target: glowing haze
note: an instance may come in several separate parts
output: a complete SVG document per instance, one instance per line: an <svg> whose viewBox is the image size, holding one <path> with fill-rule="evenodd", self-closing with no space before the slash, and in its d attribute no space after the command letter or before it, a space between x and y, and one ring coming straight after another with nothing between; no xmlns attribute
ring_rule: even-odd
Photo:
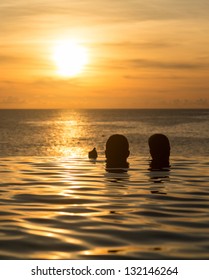
<svg viewBox="0 0 209 280"><path fill-rule="evenodd" d="M3 0L0 4L0 65L0 108L209 108L209 36L209 0L153 0L147 1L135 0L107 1L79 0L62 0L58 1L48 0L39 1L13 0Z"/></svg>

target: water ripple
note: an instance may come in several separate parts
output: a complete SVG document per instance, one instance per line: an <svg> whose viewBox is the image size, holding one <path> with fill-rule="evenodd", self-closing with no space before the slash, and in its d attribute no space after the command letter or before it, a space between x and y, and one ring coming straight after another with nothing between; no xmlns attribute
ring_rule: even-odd
<svg viewBox="0 0 209 280"><path fill-rule="evenodd" d="M85 159L75 159L40 157L10 157L0 159L0 173L1 177L0 188L0 259L70 259L170 259L208 259L209 237L209 191L208 186L209 176L208 167L209 163L203 158L199 160L179 158L173 159L171 172L149 172L147 162L143 159L130 158L130 168L127 174L106 173L104 160L92 162Z"/></svg>

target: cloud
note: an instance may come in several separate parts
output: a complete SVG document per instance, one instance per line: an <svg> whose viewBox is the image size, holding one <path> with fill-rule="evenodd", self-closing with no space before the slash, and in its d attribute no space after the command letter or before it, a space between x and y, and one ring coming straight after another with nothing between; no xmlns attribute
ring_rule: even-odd
<svg viewBox="0 0 209 280"><path fill-rule="evenodd" d="M20 61L19 60L19 58L12 56L4 55L0 55L0 62L1 64L6 63L10 63L15 61L16 62Z"/></svg>
<svg viewBox="0 0 209 280"><path fill-rule="evenodd" d="M154 68L165 69L184 70L192 70L207 69L209 68L209 64L208 63L200 62L194 62L174 61L162 61L152 60L138 59L134 59L132 60L125 60L120 62L120 65L123 65L123 67L140 68Z"/></svg>
<svg viewBox="0 0 209 280"><path fill-rule="evenodd" d="M37 54L13 54L15 55L6 54L4 55L2 51L0 54L0 64L4 67L4 71L8 71L7 69L12 67L13 70L21 69L50 69L53 67L52 62L46 59L44 59L40 57L39 58Z"/></svg>
<svg viewBox="0 0 209 280"><path fill-rule="evenodd" d="M25 63L32 64L37 64L37 60L34 58L29 57L31 56L21 55L16 55L16 54L14 55L0 54L0 63L3 64L9 64L13 63L18 64L18 63L25 64Z"/></svg>
<svg viewBox="0 0 209 280"><path fill-rule="evenodd" d="M112 48L110 49L116 48L118 51L118 47L121 50L129 48L134 49L150 49L172 48L177 46L181 46L181 43L179 42L170 42L161 40L157 40L141 41L135 38L135 41L126 41L112 42L94 43L93 47L99 48L97 47L108 48Z"/></svg>
<svg viewBox="0 0 209 280"><path fill-rule="evenodd" d="M31 2L22 0L23 1L18 1L14 0L1 3L0 5L1 11L1 22L6 19L16 21L17 19L27 21L31 16L52 15L68 16L70 22L77 19L81 20L79 23L82 24L82 20L96 21L107 21L105 23L122 21L129 22L153 20L188 19L188 18L203 19L203 18L208 19L209 4L207 0L198 0L200 1L192 0L174 0L152 0L148 1L126 0L115 1L109 0L104 1L102 0L79 0L75 1L61 0L54 2L48 0L42 1L35 0Z"/></svg>
<svg viewBox="0 0 209 280"><path fill-rule="evenodd" d="M4 105L20 104L24 104L27 103L25 99L24 98L20 98L16 96L12 95L8 95L10 96L7 96L1 99L0 102Z"/></svg>
<svg viewBox="0 0 209 280"><path fill-rule="evenodd" d="M192 99L182 98L180 99L174 99L170 101L171 105L172 103L174 107L178 108L180 105L180 107L189 108L193 108L191 107L198 108L207 108L209 105L209 99L205 98L198 98Z"/></svg>

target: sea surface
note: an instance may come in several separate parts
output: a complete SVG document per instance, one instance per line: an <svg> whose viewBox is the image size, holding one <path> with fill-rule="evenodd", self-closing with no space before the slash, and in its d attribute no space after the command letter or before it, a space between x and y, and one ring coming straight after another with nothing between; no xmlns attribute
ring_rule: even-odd
<svg viewBox="0 0 209 280"><path fill-rule="evenodd" d="M0 110L0 259L209 259L209 110ZM107 138L114 133L124 134L129 140L130 146L129 169L123 173L106 172L105 167L104 149ZM147 140L150 135L157 132L167 134L171 144L171 171L149 171L150 158ZM87 154L93 147L97 148L99 156L95 161L88 159Z"/></svg>

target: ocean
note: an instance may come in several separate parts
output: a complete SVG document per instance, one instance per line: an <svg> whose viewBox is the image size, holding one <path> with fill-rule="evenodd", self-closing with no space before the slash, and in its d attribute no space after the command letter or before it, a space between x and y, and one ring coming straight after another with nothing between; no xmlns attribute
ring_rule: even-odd
<svg viewBox="0 0 209 280"><path fill-rule="evenodd" d="M155 109L127 110L101 110L0 110L0 259L209 259L209 110L190 109L186 110ZM105 171L105 143L109 136L116 133L124 134L128 138L130 146L129 169L127 173L113 173ZM171 144L170 171L149 171L150 156L147 141L149 136L154 133L162 133L167 135ZM94 146L98 149L98 157L95 162L88 159L88 153Z"/></svg>
<svg viewBox="0 0 209 280"><path fill-rule="evenodd" d="M118 133L123 134L129 139L131 156L148 156L149 152L147 144L147 140L150 135L154 133L165 133L169 138L171 143L172 155L197 156L209 156L209 147L208 143L209 135L209 110L143 110L0 110L0 156L56 156L85 157L90 149L95 146L97 148L100 157L104 157L104 148L107 138L112 134Z"/></svg>

